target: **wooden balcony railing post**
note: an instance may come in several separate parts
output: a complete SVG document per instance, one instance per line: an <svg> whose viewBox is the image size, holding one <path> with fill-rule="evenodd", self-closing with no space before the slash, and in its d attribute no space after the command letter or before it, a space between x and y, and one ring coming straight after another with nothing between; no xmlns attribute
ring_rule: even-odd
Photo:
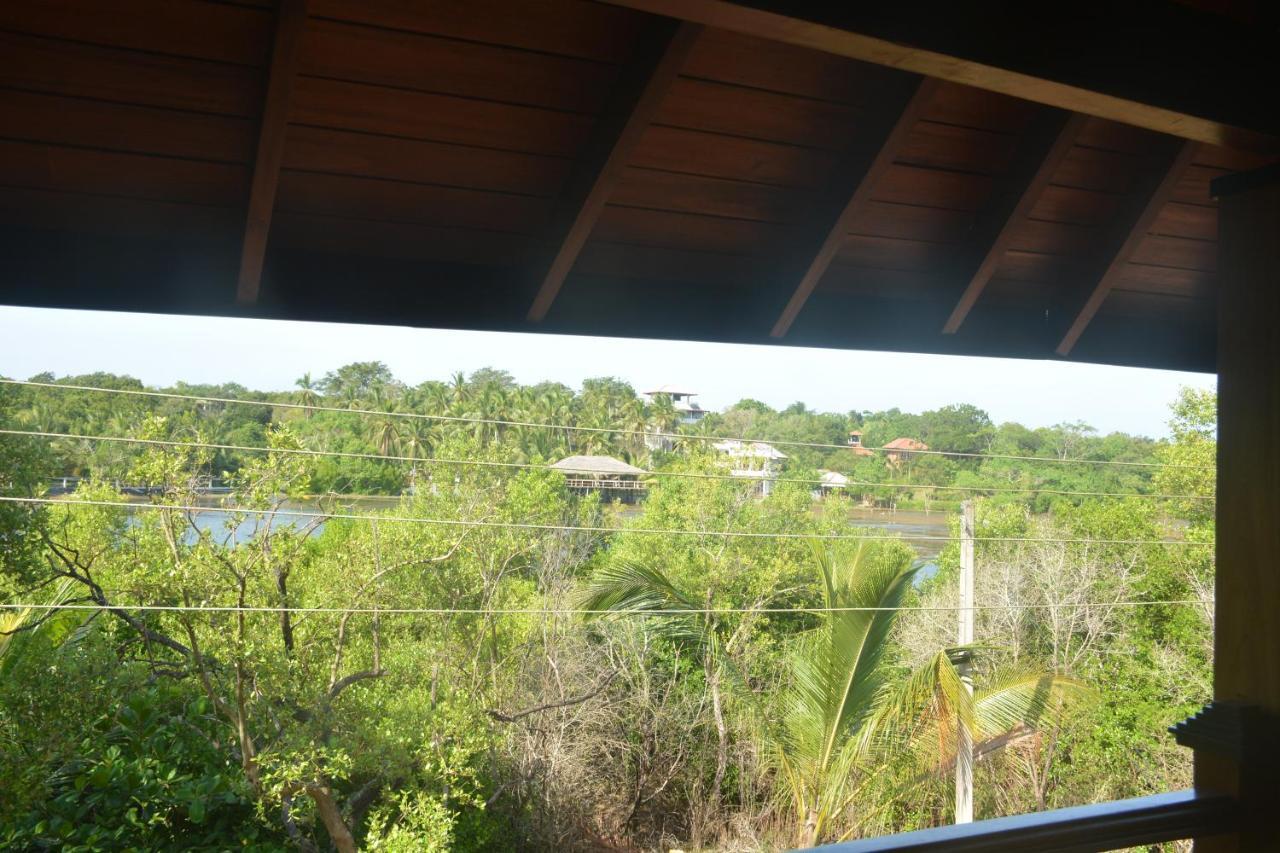
<svg viewBox="0 0 1280 853"><path fill-rule="evenodd" d="M1244 824L1235 838L1202 842L1200 851L1280 850L1274 811L1278 791L1275 767L1280 764L1272 722L1280 716L1280 574L1274 566L1280 543L1280 171L1271 166L1259 172L1228 176L1214 182L1213 191L1220 204L1218 376L1219 405L1215 607L1214 703L1233 703L1252 708L1242 716L1238 755L1198 747L1196 755L1196 788L1237 795Z"/></svg>

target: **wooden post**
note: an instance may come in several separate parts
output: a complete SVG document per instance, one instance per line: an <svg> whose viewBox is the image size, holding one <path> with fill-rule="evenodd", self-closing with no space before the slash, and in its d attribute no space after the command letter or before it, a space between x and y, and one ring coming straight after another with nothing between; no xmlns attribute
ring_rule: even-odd
<svg viewBox="0 0 1280 853"><path fill-rule="evenodd" d="M961 525L957 644L962 647L972 645L974 637L975 508L973 500L967 500L962 503ZM971 734L965 726L961 725L958 732L956 781L955 823L960 824L973 822L973 743ZM973 693L970 656L967 651L960 654L956 666L967 692Z"/></svg>
<svg viewBox="0 0 1280 853"><path fill-rule="evenodd" d="M1280 366L1280 176L1274 168L1256 173L1231 176L1213 182L1220 203L1218 347L1219 403L1216 547L1214 703L1236 703L1275 720L1280 713L1280 576L1274 563L1280 551ZM1229 839L1197 842L1197 850L1280 850L1280 836L1275 827L1276 772L1257 774L1244 765L1275 768L1278 756L1265 754L1270 739L1241 733L1250 741L1241 744L1240 760L1203 750L1196 750L1196 789L1236 794L1241 802L1242 831Z"/></svg>

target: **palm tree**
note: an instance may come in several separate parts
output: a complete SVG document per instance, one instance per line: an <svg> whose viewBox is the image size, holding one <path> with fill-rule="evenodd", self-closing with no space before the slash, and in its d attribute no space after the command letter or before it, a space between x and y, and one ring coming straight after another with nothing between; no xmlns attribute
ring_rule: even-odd
<svg viewBox="0 0 1280 853"><path fill-rule="evenodd" d="M617 419L620 430L615 436L615 445L623 449L624 456L633 462L641 456L645 450L644 435L646 423L643 403L636 397L622 403Z"/></svg>
<svg viewBox="0 0 1280 853"><path fill-rule="evenodd" d="M303 406L315 406L319 404L320 398L319 391L320 383L312 379L311 374L307 372L293 383L299 390L294 395L296 403ZM307 408L305 416L310 417L314 414L313 410Z"/></svg>
<svg viewBox="0 0 1280 853"><path fill-rule="evenodd" d="M449 384L453 405L459 408L470 396L470 390L464 373L460 371L452 374Z"/></svg>
<svg viewBox="0 0 1280 853"><path fill-rule="evenodd" d="M86 635L89 618L86 611L57 609L60 605L72 603L75 582L68 577L61 582L48 603L55 606L52 610L38 610L32 606L0 613L0 680L7 680L26 652L36 643L49 650L82 639Z"/></svg>
<svg viewBox="0 0 1280 853"><path fill-rule="evenodd" d="M940 650L913 672L889 664L890 634L919 567L888 547L860 542L853 548L836 553L814 544L813 557L822 584L823 604L818 626L806 632L796 644L775 723L764 731L783 779L801 847L812 847L830 833L830 823L848 811L857 793L852 784L859 772L893 755L913 755L928 769L939 772L954 764L962 731L980 752L990 751L1018 729L1034 729L1051 711L1087 692L1079 682L1048 672L1025 669L993 677L971 696L950 658L956 650ZM677 640L692 644L718 659L709 674L735 670L725 654L721 625L702 612L679 616L681 610L696 611L695 598L674 585L659 570L631 565L612 565L601 572L583 600L587 610L676 611L659 623Z"/></svg>
<svg viewBox="0 0 1280 853"><path fill-rule="evenodd" d="M398 401L393 399L381 388L374 388L371 405L381 414L372 417L368 423L369 439L380 455L396 455L401 448L404 435L405 420L397 416L400 409Z"/></svg>

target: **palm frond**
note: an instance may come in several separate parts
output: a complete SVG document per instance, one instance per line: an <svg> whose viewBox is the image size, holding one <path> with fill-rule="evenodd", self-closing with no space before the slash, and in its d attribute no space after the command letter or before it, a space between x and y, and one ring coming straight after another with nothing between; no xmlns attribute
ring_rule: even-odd
<svg viewBox="0 0 1280 853"><path fill-rule="evenodd" d="M1095 693L1086 683L1066 676L1023 667L996 673L973 697L975 734L980 738L995 737L1020 725L1035 728L1040 727L1049 716L1067 704L1089 698Z"/></svg>
<svg viewBox="0 0 1280 853"><path fill-rule="evenodd" d="M615 560L600 569L589 586L575 598L575 606L591 612L588 617L600 616L607 611L619 612L676 611L657 622L659 632L677 644L704 649L715 641L696 603L664 575L660 570L629 561Z"/></svg>
<svg viewBox="0 0 1280 853"><path fill-rule="evenodd" d="M577 605L583 609L599 611L618 610L695 610L698 606L659 570L630 561L613 560L597 572L590 586L577 597Z"/></svg>

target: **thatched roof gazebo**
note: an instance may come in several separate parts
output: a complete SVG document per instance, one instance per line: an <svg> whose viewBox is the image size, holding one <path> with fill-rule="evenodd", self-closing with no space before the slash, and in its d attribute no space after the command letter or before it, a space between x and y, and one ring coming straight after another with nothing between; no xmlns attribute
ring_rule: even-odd
<svg viewBox="0 0 1280 853"><path fill-rule="evenodd" d="M646 484L639 478L649 473L614 457L598 455L573 455L550 465L551 469L559 471L566 476L567 484L570 489L582 493L595 491L627 501L631 500L646 488Z"/></svg>

